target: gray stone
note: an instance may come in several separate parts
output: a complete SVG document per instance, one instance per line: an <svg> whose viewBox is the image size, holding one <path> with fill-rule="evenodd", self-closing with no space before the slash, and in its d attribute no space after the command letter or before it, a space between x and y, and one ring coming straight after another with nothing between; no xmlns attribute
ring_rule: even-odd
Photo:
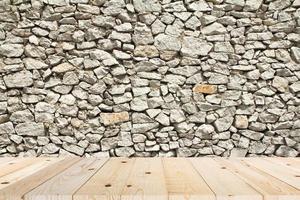
<svg viewBox="0 0 300 200"><path fill-rule="evenodd" d="M192 3L188 4L188 9L192 11L203 11L201 12L205 11L203 12L207 11L211 11L212 10L208 4L207 5L206 1L202 0L197 0L199 1L196 1Z"/></svg>
<svg viewBox="0 0 300 200"><path fill-rule="evenodd" d="M187 22L186 20L185 27L193 30L197 30L199 26L200 28L201 24L201 21L195 16L191 17Z"/></svg>
<svg viewBox="0 0 300 200"><path fill-rule="evenodd" d="M215 22L213 24L206 26L201 29L201 33L203 33L205 35L212 35L225 34L227 31L225 27L222 24Z"/></svg>
<svg viewBox="0 0 300 200"><path fill-rule="evenodd" d="M258 118L260 122L265 123L275 123L279 118L279 116L275 115L276 114L265 112L263 112L259 114Z"/></svg>
<svg viewBox="0 0 300 200"><path fill-rule="evenodd" d="M12 123L13 122L8 122L4 123L1 123L0 126L0 135L3 135L8 134L8 135L16 133L15 132L14 127Z"/></svg>
<svg viewBox="0 0 300 200"><path fill-rule="evenodd" d="M258 141L252 141L250 144L249 150L248 151L249 153L260 154L264 152L267 148L267 145Z"/></svg>
<svg viewBox="0 0 300 200"><path fill-rule="evenodd" d="M174 109L170 110L170 122L173 123L180 123L184 121L185 121L186 118L183 111L180 109Z"/></svg>
<svg viewBox="0 0 300 200"><path fill-rule="evenodd" d="M122 60L127 60L131 58L130 54L128 54L124 52L116 50L113 50L113 54L115 58Z"/></svg>
<svg viewBox="0 0 300 200"><path fill-rule="evenodd" d="M231 150L230 157L246 157L246 155L248 151L247 149L238 148L234 148Z"/></svg>
<svg viewBox="0 0 300 200"><path fill-rule="evenodd" d="M76 100L76 99L73 95L69 94L65 94L67 95L62 95L59 100L59 102L64 103L62 104L70 105L70 106L75 104Z"/></svg>
<svg viewBox="0 0 300 200"><path fill-rule="evenodd" d="M154 119L157 121L161 124L165 126L169 126L170 124L170 120L168 116L162 112Z"/></svg>
<svg viewBox="0 0 300 200"><path fill-rule="evenodd" d="M76 73L74 72L66 72L63 77L63 84L68 85L75 85L79 83L79 79Z"/></svg>
<svg viewBox="0 0 300 200"><path fill-rule="evenodd" d="M32 113L28 110L23 110L21 111L17 111L11 114L10 119L12 122L16 123L29 122L34 121L34 117Z"/></svg>
<svg viewBox="0 0 300 200"><path fill-rule="evenodd" d="M117 147L118 143L118 137L111 137L109 138L105 138L101 139L100 145L101 143L101 149L102 151L106 151L114 148Z"/></svg>
<svg viewBox="0 0 300 200"><path fill-rule="evenodd" d="M141 134L133 134L132 137L133 142L136 143L144 143L146 141L147 137L145 135Z"/></svg>
<svg viewBox="0 0 300 200"><path fill-rule="evenodd" d="M31 58L25 58L24 60L24 64L26 68L26 69L30 70L37 69L43 69L48 68L48 65L45 63L39 60Z"/></svg>
<svg viewBox="0 0 300 200"><path fill-rule="evenodd" d="M8 88L21 88L31 86L33 83L33 77L31 72L27 71L22 71L20 72L19 72L5 76L4 75L3 79L5 83ZM21 80L23 81L20 81Z"/></svg>
<svg viewBox="0 0 300 200"><path fill-rule="evenodd" d="M121 96L114 96L113 98L113 102L114 100L115 104L119 104L128 102L132 100L132 94L129 92L125 92L127 93L123 93L125 94Z"/></svg>
<svg viewBox="0 0 300 200"><path fill-rule="evenodd" d="M280 92L284 92L288 91L288 80L287 80L284 78L277 76L275 76L273 80L272 85L274 87Z"/></svg>
<svg viewBox="0 0 300 200"><path fill-rule="evenodd" d="M121 148L116 148L115 151L116 155L120 157L129 157L133 155L134 155L135 152L133 148L129 147L119 147Z"/></svg>
<svg viewBox="0 0 300 200"><path fill-rule="evenodd" d="M182 12L186 11L186 9L184 3L181 1L177 1L177 2L166 4L162 6L164 11L167 12Z"/></svg>
<svg viewBox="0 0 300 200"><path fill-rule="evenodd" d="M264 134L262 133L249 130L243 130L239 132L246 137L251 139L254 140L259 140L263 138Z"/></svg>
<svg viewBox="0 0 300 200"><path fill-rule="evenodd" d="M257 96L258 95L265 96L272 96L276 93L271 89L266 87L262 88L260 90L256 91Z"/></svg>
<svg viewBox="0 0 300 200"><path fill-rule="evenodd" d="M101 11L106 15L110 15L115 16L119 14L120 13L124 12L123 8L126 6L124 0L113 0L109 1L105 1L107 2L103 5L107 8L105 8Z"/></svg>
<svg viewBox="0 0 300 200"><path fill-rule="evenodd" d="M208 80L208 83L211 84L227 84L228 82L228 77L226 75L215 73L213 73Z"/></svg>
<svg viewBox="0 0 300 200"><path fill-rule="evenodd" d="M75 154L79 156L82 156L84 153L84 148L81 147L76 145L67 143L63 143L62 147L67 151Z"/></svg>
<svg viewBox="0 0 300 200"><path fill-rule="evenodd" d="M17 125L16 124L15 130L17 134L23 136L21 135L30 136L41 136L45 135L45 128L43 124L44 123L27 122L25 123L21 123Z"/></svg>
<svg viewBox="0 0 300 200"><path fill-rule="evenodd" d="M67 5L67 1L65 0L44 0L42 1L46 4L58 6L66 6Z"/></svg>
<svg viewBox="0 0 300 200"><path fill-rule="evenodd" d="M291 47L291 54L294 59L297 63L300 63L300 48L296 47Z"/></svg>
<svg viewBox="0 0 300 200"><path fill-rule="evenodd" d="M151 30L146 24L141 23L137 23L134 29L134 34L132 35L132 39L135 45L143 45L152 44L154 41Z"/></svg>
<svg viewBox="0 0 300 200"><path fill-rule="evenodd" d="M24 46L20 44L4 44L0 45L0 55L8 57L21 57L24 52Z"/></svg>
<svg viewBox="0 0 300 200"><path fill-rule="evenodd" d="M48 144L44 146L43 145L42 152L42 153L47 154L53 154L58 152L60 148L56 145L52 143L50 143Z"/></svg>
<svg viewBox="0 0 300 200"><path fill-rule="evenodd" d="M133 4L135 9L139 12L159 12L161 11L161 7L160 3L156 0L150 0L146 2L142 0L133 0Z"/></svg>
<svg viewBox="0 0 300 200"><path fill-rule="evenodd" d="M21 144L23 140L23 137L18 135L11 135L10 137L10 141L11 139L14 143L18 144Z"/></svg>
<svg viewBox="0 0 300 200"><path fill-rule="evenodd" d="M78 112L78 107L74 106L72 106L65 104L61 104L57 111L59 113L63 115L74 117L76 117Z"/></svg>
<svg viewBox="0 0 300 200"><path fill-rule="evenodd" d="M60 64L52 68L52 71L56 73L65 73L65 72L74 70L75 68L72 64L68 63L63 63L61 64Z"/></svg>
<svg viewBox="0 0 300 200"><path fill-rule="evenodd" d="M204 147L200 149L198 149L198 153L200 153L202 155L212 155L213 153L213 151L211 147Z"/></svg>
<svg viewBox="0 0 300 200"><path fill-rule="evenodd" d="M226 3L234 5L243 7L245 3L245 1L243 0L225 0L225 4Z"/></svg>
<svg viewBox="0 0 300 200"><path fill-rule="evenodd" d="M139 96L141 97L137 97L133 98L131 102L130 101L130 106L133 111L139 111L137 112L143 111L147 109L148 109L148 105L147 98L146 96Z"/></svg>
<svg viewBox="0 0 300 200"><path fill-rule="evenodd" d="M300 91L300 81L298 81L290 85L290 88L292 92L296 92L295 93Z"/></svg>
<svg viewBox="0 0 300 200"><path fill-rule="evenodd" d="M276 156L287 157L297 157L299 154L300 153L296 150L292 148L287 146L282 145L276 150L275 154Z"/></svg>
<svg viewBox="0 0 300 200"><path fill-rule="evenodd" d="M270 32L264 32L262 33L248 33L247 36L247 40L261 41L270 40L273 38L273 34Z"/></svg>
<svg viewBox="0 0 300 200"><path fill-rule="evenodd" d="M196 154L197 153L197 149L190 148L186 147L184 147L176 149L177 156L180 157L190 157Z"/></svg>
<svg viewBox="0 0 300 200"><path fill-rule="evenodd" d="M221 118L220 118L215 121L214 124L218 132L222 132L228 130L231 126L234 120L234 118L229 116Z"/></svg>
<svg viewBox="0 0 300 200"><path fill-rule="evenodd" d="M207 55L210 50L212 49L213 45L210 43L208 43L198 38L190 37L184 37L183 40L182 44L181 53L185 56L197 56L199 55L203 56Z"/></svg>
<svg viewBox="0 0 300 200"><path fill-rule="evenodd" d="M132 134L139 133L146 133L146 132L156 128L159 127L159 123L155 122L157 123L151 123L137 124L133 124L131 132Z"/></svg>
<svg viewBox="0 0 300 200"><path fill-rule="evenodd" d="M223 141L219 141L217 144L218 146L228 150L230 150L234 148L234 144L233 144L232 140L227 140Z"/></svg>
<svg viewBox="0 0 300 200"><path fill-rule="evenodd" d="M181 47L181 44L179 40L175 37L163 34L160 34L154 38L154 44L157 49L161 51L179 51Z"/></svg>
<svg viewBox="0 0 300 200"><path fill-rule="evenodd" d="M268 10L282 10L290 5L292 3L288 0L275 0L277 1L273 1L270 3L268 8L270 9Z"/></svg>
<svg viewBox="0 0 300 200"><path fill-rule="evenodd" d="M261 6L263 2L263 0L246 0L245 6L244 7L244 11L254 11L258 10Z"/></svg>
<svg viewBox="0 0 300 200"><path fill-rule="evenodd" d="M209 124L202 124L195 132L195 136L199 137L201 139L212 139L212 134L213 136L214 130L215 130L213 126Z"/></svg>
<svg viewBox="0 0 300 200"><path fill-rule="evenodd" d="M7 111L7 102L0 102L0 114L5 114Z"/></svg>
<svg viewBox="0 0 300 200"><path fill-rule="evenodd" d="M118 146L129 147L127 146L132 146L133 144L131 136L131 133L129 132L120 132L119 137Z"/></svg>
<svg viewBox="0 0 300 200"><path fill-rule="evenodd" d="M229 42L219 42L215 43L214 47L214 51L217 52L233 53L234 53L234 50L232 46Z"/></svg>
<svg viewBox="0 0 300 200"><path fill-rule="evenodd" d="M36 104L35 111L38 112L43 112L54 113L56 110L55 106L45 102L39 102Z"/></svg>
<svg viewBox="0 0 300 200"><path fill-rule="evenodd" d="M295 0L293 3L293 6L298 8L299 6L300 8L300 1L299 0Z"/></svg>

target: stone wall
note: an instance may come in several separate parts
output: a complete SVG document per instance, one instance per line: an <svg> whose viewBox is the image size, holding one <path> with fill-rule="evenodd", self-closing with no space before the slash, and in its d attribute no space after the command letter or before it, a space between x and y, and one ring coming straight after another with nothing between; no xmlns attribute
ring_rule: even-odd
<svg viewBox="0 0 300 200"><path fill-rule="evenodd" d="M51 155L108 156L256 156L260 155L299 156L300 146L300 0L105 0L1 0L0 5L0 156L29 156Z"/></svg>

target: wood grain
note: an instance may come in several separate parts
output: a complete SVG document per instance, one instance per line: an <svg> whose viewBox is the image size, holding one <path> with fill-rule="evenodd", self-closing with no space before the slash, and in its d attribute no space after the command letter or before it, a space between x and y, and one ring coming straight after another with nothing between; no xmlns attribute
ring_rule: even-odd
<svg viewBox="0 0 300 200"><path fill-rule="evenodd" d="M211 200L215 199L215 196L204 180L198 172L194 168L190 162L186 162L186 158L163 158L163 164L166 183L167 188L169 195L169 200L178 200L182 199L189 200L197 200L201 199L206 200Z"/></svg>
<svg viewBox="0 0 300 200"><path fill-rule="evenodd" d="M100 158L83 158L75 157L63 158L0 158L0 200L300 200L300 167L300 162L299 158L216 158Z"/></svg>
<svg viewBox="0 0 300 200"><path fill-rule="evenodd" d="M133 168L134 162L135 164L135 159L129 159L111 158L101 169L74 194L73 199L76 200L92 200L90 199L105 200L120 199L120 194L121 196L122 191L126 185L126 182Z"/></svg>
<svg viewBox="0 0 300 200"><path fill-rule="evenodd" d="M264 196L264 200L300 200L300 191L289 185L260 170L259 170L252 166L240 161L236 159L224 160L226 159L215 159L224 167L225 167L233 173L235 174L245 181L246 183L250 185Z"/></svg>
<svg viewBox="0 0 300 200"><path fill-rule="evenodd" d="M213 159L208 158L206 159L194 159L190 160L193 164L195 168L200 174L204 179L208 185L214 192L217 200L263 200L262 195L249 185L237 176L226 169Z"/></svg>
<svg viewBox="0 0 300 200"><path fill-rule="evenodd" d="M137 158L126 183L126 187L123 190L121 196L123 200L141 199L146 200L150 200L154 199L159 200L168 200L168 191L167 191L161 158Z"/></svg>
<svg viewBox="0 0 300 200"><path fill-rule="evenodd" d="M72 200L73 194L93 175L100 169L107 160L107 158L100 159L92 158L88 158L90 159L85 159L78 162L73 165L61 173L52 178L36 188L25 195L24 199L27 200Z"/></svg>
<svg viewBox="0 0 300 200"><path fill-rule="evenodd" d="M0 183L8 183L6 184L0 184L0 199L11 200L20 200L23 196L25 194L38 186L43 183L50 178L57 174L66 169L73 164L80 160L77 158L65 158L67 159L59 158L44 158L42 162L37 162L37 163L24 168L16 172L0 178Z"/></svg>
<svg viewBox="0 0 300 200"><path fill-rule="evenodd" d="M298 189L299 191L300 187L300 173L297 171L291 169L287 170L283 165L279 165L268 160L263 159L259 158L252 158L250 159L242 159L242 161L243 161L254 167L267 173L277 178Z"/></svg>
<svg viewBox="0 0 300 200"><path fill-rule="evenodd" d="M0 176L1 177L2 177L20 169L27 167L35 163L41 162L46 159L36 158L35 159L29 158L18 158L20 159L15 159L7 161L6 163L2 163L1 167Z"/></svg>

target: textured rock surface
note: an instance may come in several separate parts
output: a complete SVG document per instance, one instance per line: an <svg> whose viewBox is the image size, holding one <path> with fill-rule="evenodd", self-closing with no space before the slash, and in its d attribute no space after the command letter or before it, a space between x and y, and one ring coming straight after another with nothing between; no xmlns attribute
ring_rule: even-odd
<svg viewBox="0 0 300 200"><path fill-rule="evenodd" d="M0 156L39 156L43 154L49 155L106 156L208 156L213 155L230 157L253 156L299 156L300 142L300 0L196 0L168 0L164 1L154 0L5 0L0 2Z"/></svg>

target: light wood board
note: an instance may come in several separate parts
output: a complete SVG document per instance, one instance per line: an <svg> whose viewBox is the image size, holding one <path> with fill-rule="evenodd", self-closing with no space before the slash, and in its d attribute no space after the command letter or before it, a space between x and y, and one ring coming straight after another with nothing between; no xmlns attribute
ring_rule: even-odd
<svg viewBox="0 0 300 200"><path fill-rule="evenodd" d="M0 158L0 200L300 200L300 163L299 158L215 158L81 158L77 157L59 158L47 158Z"/></svg>

